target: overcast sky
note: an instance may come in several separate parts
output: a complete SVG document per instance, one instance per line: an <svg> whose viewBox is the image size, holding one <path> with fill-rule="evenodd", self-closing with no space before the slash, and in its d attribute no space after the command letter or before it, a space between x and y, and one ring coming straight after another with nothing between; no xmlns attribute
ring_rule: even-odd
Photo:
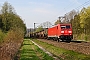
<svg viewBox="0 0 90 60"><path fill-rule="evenodd" d="M33 24L35 23L39 23L37 25L44 22L48 21L52 23L52 24L57 20L59 16L64 16L64 14L69 12L74 9L81 9L83 5L83 7L85 7L90 6L90 1L88 0L0 0L0 9L1 7L5 1L9 1L7 2L9 3L13 6L16 11L16 12L24 21L28 29L29 28L33 28Z"/></svg>

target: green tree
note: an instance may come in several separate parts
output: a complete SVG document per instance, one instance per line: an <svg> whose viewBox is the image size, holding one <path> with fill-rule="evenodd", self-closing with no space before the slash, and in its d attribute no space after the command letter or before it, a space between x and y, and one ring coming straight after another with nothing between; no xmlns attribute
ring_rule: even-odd
<svg viewBox="0 0 90 60"><path fill-rule="evenodd" d="M83 8L80 13L80 24L81 28L85 28L84 27L86 16L86 11L85 13L86 8Z"/></svg>
<svg viewBox="0 0 90 60"><path fill-rule="evenodd" d="M80 25L82 29L83 27L84 31L82 32L86 34L86 31L88 34L90 30L89 26L90 28L90 22L89 24L90 20L90 7L86 7L88 8L83 8L80 13Z"/></svg>
<svg viewBox="0 0 90 60"><path fill-rule="evenodd" d="M89 34L90 32L90 6L85 9L85 10L84 23L85 34Z"/></svg>
<svg viewBox="0 0 90 60"><path fill-rule="evenodd" d="M73 30L74 35L78 35L75 37L80 37L80 39L84 39L87 40L87 36L89 39L90 33L90 7L86 7L88 8L83 8L80 12L79 14L74 16L74 20L73 18L70 22L72 24Z"/></svg>
<svg viewBox="0 0 90 60"><path fill-rule="evenodd" d="M75 15L73 20L71 20L72 27L74 32L72 33L79 34L80 30L79 32L80 28L80 16L79 15Z"/></svg>
<svg viewBox="0 0 90 60"><path fill-rule="evenodd" d="M3 26L1 14L0 16L0 29L1 31Z"/></svg>
<svg viewBox="0 0 90 60"><path fill-rule="evenodd" d="M3 26L2 30L4 31L8 31L16 28L21 28L25 33L26 27L23 21L15 12L14 8L7 2L5 2L2 7L1 11L2 15L1 13Z"/></svg>
<svg viewBox="0 0 90 60"><path fill-rule="evenodd" d="M14 12L14 8L7 2L5 2L2 7L1 11L2 15L1 13L3 25L3 31L6 31L10 30L11 24L11 22L14 18L11 16L15 15Z"/></svg>

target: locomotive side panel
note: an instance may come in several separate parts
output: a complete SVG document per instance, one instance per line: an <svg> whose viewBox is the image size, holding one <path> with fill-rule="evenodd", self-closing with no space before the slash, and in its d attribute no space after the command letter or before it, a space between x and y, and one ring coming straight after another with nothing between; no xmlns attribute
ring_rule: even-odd
<svg viewBox="0 0 90 60"><path fill-rule="evenodd" d="M48 37L58 37L58 26L54 26L56 27L49 28L48 31Z"/></svg>

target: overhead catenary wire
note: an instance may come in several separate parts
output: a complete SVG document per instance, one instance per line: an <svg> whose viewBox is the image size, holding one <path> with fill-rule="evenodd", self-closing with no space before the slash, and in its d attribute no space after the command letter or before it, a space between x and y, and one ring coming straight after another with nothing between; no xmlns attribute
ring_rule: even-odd
<svg viewBox="0 0 90 60"><path fill-rule="evenodd" d="M89 0L85 2L79 6L71 10L75 10L78 11L82 8L89 4L90 4L90 0ZM62 10L66 12L67 11L66 8L69 9L69 7L73 6L75 3L73 4L70 3L67 7ZM53 22L57 20L52 20L54 21L50 21ZM74 2L74 1L73 0L73 2Z"/></svg>
<svg viewBox="0 0 90 60"><path fill-rule="evenodd" d="M73 4L70 3L70 4L67 5L66 8L63 9L61 9L66 12L69 7L73 6L75 4L73 0ZM50 22L55 22L56 20L54 20ZM62 17L62 16L58 16L58 17ZM57 20L59 20L57 19Z"/></svg>
<svg viewBox="0 0 90 60"><path fill-rule="evenodd" d="M68 8L72 7L74 4L75 6L75 4L74 0L72 0L73 2L66 6L66 7L62 10L66 12Z"/></svg>
<svg viewBox="0 0 90 60"><path fill-rule="evenodd" d="M90 0L87 1L74 9L78 10L83 7L89 4L90 4Z"/></svg>
<svg viewBox="0 0 90 60"><path fill-rule="evenodd" d="M89 4L90 4L90 0L87 1L77 7L71 10L78 10L83 7ZM72 6L68 6L62 10L66 11L68 9L70 8L68 7L72 7L75 3L71 5L71 4L72 3L68 4ZM74 2L74 1L73 0L73 2Z"/></svg>
<svg viewBox="0 0 90 60"><path fill-rule="evenodd" d="M71 4L71 3L67 5L66 8L62 9L62 10L66 12L66 9L67 9L75 4ZM54 21L50 21L53 22L57 20L52 20ZM58 17L60 17L59 15ZM74 2L74 1L73 0L73 2Z"/></svg>

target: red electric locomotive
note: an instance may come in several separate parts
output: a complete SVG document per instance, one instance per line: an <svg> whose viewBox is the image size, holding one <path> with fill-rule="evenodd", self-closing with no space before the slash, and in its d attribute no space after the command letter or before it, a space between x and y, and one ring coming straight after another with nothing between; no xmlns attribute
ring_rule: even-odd
<svg viewBox="0 0 90 60"><path fill-rule="evenodd" d="M69 42L73 39L72 28L71 24L59 24L51 28L48 28L48 38L52 38L57 40L60 41L60 40L65 41L65 40Z"/></svg>

